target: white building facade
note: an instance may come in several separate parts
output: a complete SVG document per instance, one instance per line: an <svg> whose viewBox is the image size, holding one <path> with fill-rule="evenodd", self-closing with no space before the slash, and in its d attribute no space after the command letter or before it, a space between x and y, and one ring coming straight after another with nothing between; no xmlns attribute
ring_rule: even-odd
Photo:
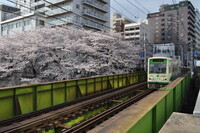
<svg viewBox="0 0 200 133"><path fill-rule="evenodd" d="M31 13L21 16L15 17L11 19L9 19L5 21L0 22L1 30L0 35L3 36L12 35L20 32L29 31L40 27L44 27L44 23L45 21L43 17L38 17L40 16L35 15L34 11L33 13Z"/></svg>
<svg viewBox="0 0 200 133"><path fill-rule="evenodd" d="M154 42L154 33L152 28L148 25L148 21L146 20L137 20L137 22L135 23L125 24L124 39L127 40L134 41L135 43L139 43L144 42L144 40L150 44L153 44Z"/></svg>
<svg viewBox="0 0 200 133"><path fill-rule="evenodd" d="M110 21L110 10L109 3L110 5L110 0L26 0L24 4L24 1L25 0L17 0L18 6L21 9L25 11L24 7L22 6L23 4L27 6L33 10L26 10L26 12L30 12L34 10L38 13L45 14L45 15L47 22L46 24L45 22L45 26L49 27L60 25L73 26L78 28L82 27L88 29L100 30L109 31Z"/></svg>
<svg viewBox="0 0 200 133"><path fill-rule="evenodd" d="M33 29L43 27L43 26L48 27L62 26L89 29L103 31L110 31L110 9L109 5L111 0L16 0L16 7L12 7L4 5L2 5L2 8L9 8L8 13L9 18L4 19L5 14L4 10L1 10L1 4L0 7L0 15L1 19L0 23L1 29L1 36L11 35L15 33L15 32L32 30Z"/></svg>

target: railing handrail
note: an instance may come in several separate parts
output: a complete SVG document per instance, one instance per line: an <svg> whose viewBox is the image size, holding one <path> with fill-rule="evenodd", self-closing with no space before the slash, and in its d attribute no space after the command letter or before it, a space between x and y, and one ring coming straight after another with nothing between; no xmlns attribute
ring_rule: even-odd
<svg viewBox="0 0 200 133"><path fill-rule="evenodd" d="M75 79L71 79L58 81L49 82L41 83L36 83L25 85L21 85L8 87L4 87L0 88L0 90L15 89L13 88L17 89L15 88L21 88L32 87L40 85L45 85L57 83L67 82L74 81L82 80L87 79L99 78L111 76L116 76L120 75L118 76L123 75L132 74L141 73L145 73L142 71L137 71L139 72L131 73L117 74L111 75L107 75L97 76L87 77Z"/></svg>

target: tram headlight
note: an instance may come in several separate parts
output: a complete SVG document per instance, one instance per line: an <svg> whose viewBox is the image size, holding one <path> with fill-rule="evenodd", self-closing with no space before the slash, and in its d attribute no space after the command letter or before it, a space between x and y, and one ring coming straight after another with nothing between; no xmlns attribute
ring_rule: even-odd
<svg viewBox="0 0 200 133"><path fill-rule="evenodd" d="M153 77L149 77L149 80L153 80L154 78Z"/></svg>

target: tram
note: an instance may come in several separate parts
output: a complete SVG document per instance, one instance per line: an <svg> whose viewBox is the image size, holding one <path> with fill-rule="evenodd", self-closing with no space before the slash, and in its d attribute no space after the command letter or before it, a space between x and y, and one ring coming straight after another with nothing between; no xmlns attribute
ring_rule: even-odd
<svg viewBox="0 0 200 133"><path fill-rule="evenodd" d="M152 57L148 59L148 87L151 88L155 88L162 87L168 84L179 76L180 76L181 72L181 62L180 60L166 57Z"/></svg>

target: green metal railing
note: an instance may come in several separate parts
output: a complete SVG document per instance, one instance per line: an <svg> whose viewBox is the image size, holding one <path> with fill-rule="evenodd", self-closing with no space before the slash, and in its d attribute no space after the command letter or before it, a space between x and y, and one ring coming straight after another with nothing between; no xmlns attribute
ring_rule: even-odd
<svg viewBox="0 0 200 133"><path fill-rule="evenodd" d="M172 84L172 86L165 88L161 88L160 91L166 91L166 95L165 95L159 99L161 100L153 106L152 107L151 109L146 112L146 114L139 119L127 132L130 133L155 133L159 132L159 131L170 116L172 113L177 111L180 109L181 105L183 102L186 91L190 86L191 78L191 74L189 73L183 77L179 78L175 81L175 84ZM145 124L145 129L144 127Z"/></svg>
<svg viewBox="0 0 200 133"><path fill-rule="evenodd" d="M23 114L26 114L32 112L50 107L61 104L76 100L82 97L89 95L106 90L111 89L118 88L132 84L138 83L139 82L146 81L146 72L137 72L135 73L112 75L95 77L85 78L73 80L69 80L54 82L35 84L28 85L24 86L9 87L5 88L0 88L0 120L4 120L10 118Z"/></svg>

